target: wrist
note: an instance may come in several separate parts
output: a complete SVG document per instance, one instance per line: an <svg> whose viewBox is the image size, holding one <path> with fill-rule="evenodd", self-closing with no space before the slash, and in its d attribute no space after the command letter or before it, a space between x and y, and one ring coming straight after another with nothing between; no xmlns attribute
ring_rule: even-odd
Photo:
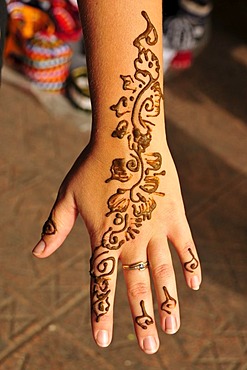
<svg viewBox="0 0 247 370"><path fill-rule="evenodd" d="M111 155L120 155L125 156L129 152L133 145L138 146L140 142L145 146L140 150L145 151L159 151L163 152L167 146L165 127L165 120L163 115L156 120L156 124L149 129L145 128L134 127L130 122L117 122L114 118L105 122L100 121L100 123L94 121L92 127L90 143L91 149L97 153L97 156L102 155L103 157Z"/></svg>

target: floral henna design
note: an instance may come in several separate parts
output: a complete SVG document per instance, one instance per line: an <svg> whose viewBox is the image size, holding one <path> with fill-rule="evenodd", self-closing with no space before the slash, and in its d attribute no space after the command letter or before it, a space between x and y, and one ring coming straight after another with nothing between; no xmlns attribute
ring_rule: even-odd
<svg viewBox="0 0 247 370"><path fill-rule="evenodd" d="M45 235L53 235L55 234L57 230L55 222L53 221L51 215L50 215L48 219L45 223L42 229L41 237L43 237Z"/></svg>
<svg viewBox="0 0 247 370"><path fill-rule="evenodd" d="M127 133L128 125L128 121L123 120L121 121L120 121L115 131L113 131L112 136L113 137L119 137L117 138L122 139Z"/></svg>
<svg viewBox="0 0 247 370"><path fill-rule="evenodd" d="M112 175L111 178L107 179L105 182L107 183L111 181L112 180L117 180L121 182L125 182L129 181L132 176L131 174L128 174L125 168L126 168L125 159L121 158L117 158L112 161L111 171Z"/></svg>
<svg viewBox="0 0 247 370"><path fill-rule="evenodd" d="M140 304L142 311L142 315L138 316L135 318L135 322L143 329L146 330L148 325L150 325L154 323L154 322L151 316L147 314L145 307L144 301L142 300L141 299Z"/></svg>
<svg viewBox="0 0 247 370"><path fill-rule="evenodd" d="M172 297L170 295L166 287L164 285L163 288L165 294L166 300L162 303L161 308L161 309L170 315L171 314L171 310L175 308L177 303L175 299Z"/></svg>
<svg viewBox="0 0 247 370"><path fill-rule="evenodd" d="M125 243L137 236L144 221L151 219L153 212L157 205L156 197L164 197L164 193L159 191L160 176L164 176L166 172L162 168L162 157L160 153L147 151L152 141L152 133L156 125L155 118L159 116L161 109L161 102L164 98L159 80L160 76L160 63L157 57L151 49L158 41L158 33L144 10L141 14L147 22L146 30L134 40L133 44L137 49L138 53L134 63L135 71L133 75L128 74L120 76L124 93L117 102L110 107L118 121L116 128L111 135L115 140L122 140L126 143L127 153L126 158L113 158L110 170L111 176L106 180L106 184L112 181L121 183L120 187L116 187L116 192L110 196L107 202L108 210L106 217L110 219L110 226L104 233L101 240L101 245L95 248L91 261L92 291L92 308L96 315L96 321L109 310L109 279L115 268L115 259L111 257L112 268L108 271L110 261L107 257L102 264L106 269L103 274L99 269L102 265L94 262L104 256L104 250L117 250ZM144 302L140 304L144 306Z"/></svg>
<svg viewBox="0 0 247 370"><path fill-rule="evenodd" d="M199 263L197 259L195 257L190 248L188 250L192 257L193 258L189 261L184 263L184 268L189 272L193 273L196 268L198 267Z"/></svg>

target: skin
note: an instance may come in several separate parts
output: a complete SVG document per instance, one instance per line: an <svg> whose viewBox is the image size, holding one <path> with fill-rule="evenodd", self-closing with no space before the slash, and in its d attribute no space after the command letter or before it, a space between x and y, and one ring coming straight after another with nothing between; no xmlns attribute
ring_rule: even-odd
<svg viewBox="0 0 247 370"><path fill-rule="evenodd" d="M98 1L80 0L79 4L81 9L81 17L86 44L89 78L92 103L92 131L90 143L81 153L60 187L57 199L51 211L50 218L52 225L43 229L42 238L33 253L37 258L46 258L59 248L71 230L79 213L86 224L90 236L92 252L90 271L91 275L92 329L95 340L99 346L106 347L111 343L113 324L113 304L118 260L123 264L132 264L139 261L149 261L149 268L143 271L133 270L123 270L136 334L140 348L148 354L155 353L160 345L154 316L153 301L150 285L153 278L158 303L161 328L168 334L174 334L180 326L179 308L174 271L168 244L168 239L174 245L182 264L187 285L194 290L198 290L201 282L201 273L199 260L185 213L177 173L166 141L163 102L160 103L160 110L152 120L151 140L146 151L151 154L147 163L141 153L143 163L148 164L147 176L154 176L154 171L150 165L150 158L154 159L153 153L157 153L156 158L162 158L161 167L154 186L150 177L145 180L144 171L139 184L130 192L128 206L117 211L113 205L118 188L131 188L130 184L137 174L127 169L126 164L130 158L130 148L127 143L126 122L118 123L126 118L121 116L117 102L128 93L128 81L133 83L136 70L134 63L141 49L134 41L147 29L147 21L142 13L144 9L158 35L157 42L151 46L147 46L158 59L160 68L156 83L163 87L162 54L162 17L161 0L147 0L135 2L131 0L119 0ZM114 232L124 225L120 216L124 216L125 221L133 218L133 209L131 205L135 200L138 186L141 196L152 196L156 203L156 207L147 218L142 215L138 233L128 231L126 226L121 236L125 243L112 247L114 243L109 242L107 230L112 227ZM135 143L134 129L127 128ZM126 107L126 117L132 113L131 108ZM192 268L188 268L191 264L192 256L196 261ZM126 24L126 9L128 9L128 20ZM145 316L148 320L145 326Z"/></svg>

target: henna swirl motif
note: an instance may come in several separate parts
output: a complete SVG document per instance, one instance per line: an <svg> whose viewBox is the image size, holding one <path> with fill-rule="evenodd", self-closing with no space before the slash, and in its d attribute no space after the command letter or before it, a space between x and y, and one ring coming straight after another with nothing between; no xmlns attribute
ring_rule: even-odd
<svg viewBox="0 0 247 370"><path fill-rule="evenodd" d="M55 234L57 230L55 222L53 221L51 215L50 215L48 219L43 226L41 236L42 238L45 235L53 235Z"/></svg>
<svg viewBox="0 0 247 370"><path fill-rule="evenodd" d="M104 251L99 253L99 247L96 247L92 256L90 260L90 274L92 279L91 296L92 300L91 304L92 310L95 314L97 323L99 321L101 316L105 315L108 311L110 307L109 299L109 295L111 291L109 288L109 277L114 273L115 267L116 262L114 257L108 255L109 251Z"/></svg>
<svg viewBox="0 0 247 370"><path fill-rule="evenodd" d="M188 250L192 257L193 258L189 261L184 263L184 268L189 272L193 273L196 268L198 267L199 263L197 259L195 257L190 248Z"/></svg>
<svg viewBox="0 0 247 370"><path fill-rule="evenodd" d="M145 307L144 301L142 300L141 299L140 304L142 311L142 315L138 316L135 318L135 322L143 329L146 330L148 325L150 325L154 323L154 322L151 316L147 314Z"/></svg>
<svg viewBox="0 0 247 370"><path fill-rule="evenodd" d="M147 151L152 141L152 133L156 125L155 118L159 116L161 109L161 100L164 99L160 82L160 63L152 48L158 41L158 33L144 10L141 14L147 22L146 28L132 43L137 49L137 56L134 62L135 71L133 75L127 74L121 74L122 86L124 93L110 109L114 114L118 122L115 129L111 135L113 139L122 140L126 143L127 153L126 158L116 158L112 160L112 164L110 170L111 176L106 180L106 184L112 181L121 183L121 187L116 188L116 192L110 196L107 202L108 210L106 216L110 221L110 227L102 234L101 245L95 248L91 261L92 291L92 308L96 315L96 321L109 310L110 305L109 300L109 280L115 268L115 257L105 257L103 251L109 252L119 249L124 243L134 239L140 233L139 229L145 220L150 220L153 212L157 205L155 196L164 197L164 193L158 191L161 176L165 176L165 171L161 169L162 165L162 157L160 153ZM137 318L137 323L144 328L154 321L145 313L144 301L140 301L143 315ZM102 259L101 263L95 263L97 258ZM140 323L145 318L146 325Z"/></svg>
<svg viewBox="0 0 247 370"><path fill-rule="evenodd" d="M162 303L161 307L161 311L162 310L166 312L170 315L171 314L171 310L175 308L177 303L175 299L172 297L170 295L166 287L164 285L163 288L165 294L166 300Z"/></svg>

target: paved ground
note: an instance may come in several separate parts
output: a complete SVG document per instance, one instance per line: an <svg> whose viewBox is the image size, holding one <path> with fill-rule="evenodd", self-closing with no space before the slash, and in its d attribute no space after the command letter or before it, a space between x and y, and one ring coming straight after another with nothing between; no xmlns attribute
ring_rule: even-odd
<svg viewBox="0 0 247 370"><path fill-rule="evenodd" d="M176 335L168 336L161 333L161 348L157 354L149 356L140 351L135 342L123 280L119 277L116 308L116 316L122 309L116 325L113 344L107 349L102 350L95 345L90 332L88 290L88 260L89 256L88 239L83 225L79 222L64 246L53 256L46 260L33 259L30 252L40 232L40 228L46 218L61 180L87 140L91 116L80 115L81 125L76 124L65 116L56 117L45 109L30 95L4 82L0 94L1 143L0 148L0 206L1 210L0 227L0 370L108 370L114 369L149 370L247 370L247 321L246 317L247 269L247 216L246 212L247 196L247 129L246 124L247 48L240 37L228 32L216 24L211 42L195 63L193 68L167 83L166 98L167 130L170 144L180 176L188 215L198 247L203 266L204 282L199 292L191 291L185 286L178 260L174 255L182 313L182 327Z"/></svg>

